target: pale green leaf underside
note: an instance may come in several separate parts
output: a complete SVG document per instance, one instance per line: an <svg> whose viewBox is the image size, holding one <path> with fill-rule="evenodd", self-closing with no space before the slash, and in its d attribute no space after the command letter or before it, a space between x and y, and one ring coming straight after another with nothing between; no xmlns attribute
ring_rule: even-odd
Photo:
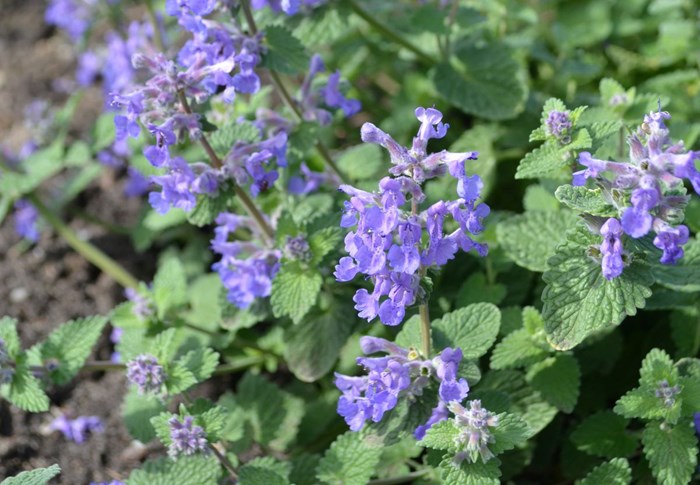
<svg viewBox="0 0 700 485"><path fill-rule="evenodd" d="M56 476L61 472L61 469L57 463L46 468L40 468L23 472L15 476L4 479L0 484L1 485L44 485L48 483L48 481Z"/></svg>

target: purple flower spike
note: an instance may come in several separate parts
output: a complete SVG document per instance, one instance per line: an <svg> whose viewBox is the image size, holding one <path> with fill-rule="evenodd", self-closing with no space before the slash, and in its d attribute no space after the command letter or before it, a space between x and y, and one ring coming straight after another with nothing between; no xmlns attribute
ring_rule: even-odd
<svg viewBox="0 0 700 485"><path fill-rule="evenodd" d="M448 406L449 410L455 415L455 421L460 433L457 439L461 444L465 446L465 451L458 453L455 457L455 462L460 463L465 460L475 463L480 459L485 463L494 456L487 446L495 440L489 428L497 427L499 423L498 415L496 416L482 407L480 400L474 400L469 402L469 409L464 407L456 401L451 402Z"/></svg>
<svg viewBox="0 0 700 485"><path fill-rule="evenodd" d="M617 277L622 273L623 267L623 259L622 261L623 248L621 239L622 233L622 227L619 221L614 218L609 218L603 225L601 229L601 234L604 238L603 242L600 246L600 250L602 255L602 272L606 279L611 280Z"/></svg>
<svg viewBox="0 0 700 485"><path fill-rule="evenodd" d="M203 428L194 424L194 418L191 416L185 416L181 422L177 417L172 417L168 422L170 426L170 437L172 442L169 447L168 453L171 457L175 458L183 455L187 456L192 455L199 451L206 453L209 451L206 435Z"/></svg>
<svg viewBox="0 0 700 485"><path fill-rule="evenodd" d="M547 128L550 134L557 138L561 138L567 134L572 125L568 112L562 112L554 110L549 113L546 123Z"/></svg>
<svg viewBox="0 0 700 485"><path fill-rule="evenodd" d="M166 375L162 366L158 364L157 359L150 355L141 355L127 363L127 377L129 381L137 386L139 394L148 393L152 393L159 394L166 379Z"/></svg>
<svg viewBox="0 0 700 485"><path fill-rule="evenodd" d="M59 431L63 434L65 438L78 444L81 444L85 442L89 434L97 432L102 432L104 428L102 421L98 416L80 416L75 419L70 419L65 415L61 415L52 421L49 426L50 429Z"/></svg>

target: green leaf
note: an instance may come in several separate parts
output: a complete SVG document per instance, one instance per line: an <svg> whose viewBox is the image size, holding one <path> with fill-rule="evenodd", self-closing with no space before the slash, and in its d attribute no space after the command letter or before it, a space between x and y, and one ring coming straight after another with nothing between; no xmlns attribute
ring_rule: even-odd
<svg viewBox="0 0 700 485"><path fill-rule="evenodd" d="M184 305L187 301L187 284L184 270L182 265L176 257L172 256L165 260L159 268L153 280L153 298L156 305L158 318L162 319L167 315L169 311L179 306Z"/></svg>
<svg viewBox="0 0 700 485"><path fill-rule="evenodd" d="M526 212L545 211L556 211L560 209L560 204L556 198L548 189L541 185L530 185L526 187L524 199L523 200L523 206Z"/></svg>
<svg viewBox="0 0 700 485"><path fill-rule="evenodd" d="M660 399L655 396L654 390L646 388L637 388L628 392L617 401L613 410L616 413L627 418L658 419L662 419L669 414L669 409L665 408Z"/></svg>
<svg viewBox="0 0 700 485"><path fill-rule="evenodd" d="M689 483L696 467L698 450L694 427L689 423L683 422L673 427L655 422L649 422L645 428L642 437L645 456L649 462L652 472L660 485L684 485Z"/></svg>
<svg viewBox="0 0 700 485"><path fill-rule="evenodd" d="M691 357L697 355L700 351L700 318L697 314L681 311L674 311L671 315L671 335L678 351L674 355L677 357Z"/></svg>
<svg viewBox="0 0 700 485"><path fill-rule="evenodd" d="M260 131L252 122L236 120L220 127L209 136L209 140L216 153L223 158L230 151L234 144L238 141L245 143L253 143L261 140Z"/></svg>
<svg viewBox="0 0 700 485"><path fill-rule="evenodd" d="M493 43L477 48L474 43L465 41L458 44L451 64L444 62L436 66L431 77L437 92L449 102L463 111L486 119L497 120L510 119L522 111L527 95L527 86L518 63L513 57L512 51L504 45Z"/></svg>
<svg viewBox="0 0 700 485"><path fill-rule="evenodd" d="M22 472L16 476L7 478L0 482L0 485L45 485L53 478L60 474L61 468L56 464L46 468L40 468L29 471Z"/></svg>
<svg viewBox="0 0 700 485"><path fill-rule="evenodd" d="M267 46L267 51L263 58L262 65L271 70L286 74L294 74L305 71L308 67L309 59L304 47L298 39L288 30L284 27L277 25L273 25L265 28L265 42Z"/></svg>
<svg viewBox="0 0 700 485"><path fill-rule="evenodd" d="M506 286L500 283L488 283L486 276L482 273L478 272L472 274L462 285L455 299L455 306L460 307L479 302L498 304L505 298L507 291Z"/></svg>
<svg viewBox="0 0 700 485"><path fill-rule="evenodd" d="M289 316L294 323L299 323L315 303L322 284L322 276L313 268L304 268L299 262L293 261L282 265L273 282L270 302L275 317Z"/></svg>
<svg viewBox="0 0 700 485"><path fill-rule="evenodd" d="M139 394L136 388L132 387L126 394L122 410L122 414L125 426L131 436L143 443L147 443L153 440L157 436L151 422L151 418L157 416L166 410L164 403L158 397L148 394Z"/></svg>
<svg viewBox="0 0 700 485"><path fill-rule="evenodd" d="M313 255L310 263L312 266L320 263L327 254L337 248L338 244L343 239L343 233L339 227L328 227L313 233L308 239L309 246Z"/></svg>
<svg viewBox="0 0 700 485"><path fill-rule="evenodd" d="M296 485L317 485L316 470L321 459L320 455L303 453L292 459L292 469L290 473L289 480Z"/></svg>
<svg viewBox="0 0 700 485"><path fill-rule="evenodd" d="M651 266L656 283L677 291L688 292L696 292L700 291L700 240L693 240L684 246L685 254L676 265L667 265L656 263Z"/></svg>
<svg viewBox="0 0 700 485"><path fill-rule="evenodd" d="M0 318L0 339L2 339L7 350L8 354L11 359L17 359L21 352L22 351L19 336L17 332L17 322L14 318L5 316L5 317Z"/></svg>
<svg viewBox="0 0 700 485"><path fill-rule="evenodd" d="M14 405L23 410L31 412L42 412L49 410L50 402L48 397L41 387L39 381L32 375L28 367L24 363L17 362L12 381L3 393L8 400Z"/></svg>
<svg viewBox="0 0 700 485"><path fill-rule="evenodd" d="M538 362L547 356L549 352L543 348L536 338L535 338L525 329L518 329L505 336L502 341L496 345L491 356L491 369L500 369L526 366L532 363Z"/></svg>
<svg viewBox="0 0 700 485"><path fill-rule="evenodd" d="M60 139L54 142L48 147L35 152L26 159L22 161L21 168L22 172L9 171L3 170L0 177L0 193L15 199L30 192L38 187L46 180L50 178L63 168L63 146Z"/></svg>
<svg viewBox="0 0 700 485"><path fill-rule="evenodd" d="M202 227L213 223L219 214L228 211L229 203L234 197L232 191L224 189L220 189L215 195L207 194L198 195L194 209L187 213L187 221L192 224L198 227Z"/></svg>
<svg viewBox="0 0 700 485"><path fill-rule="evenodd" d="M623 458L615 458L594 468L583 480L577 481L577 485L626 485L630 484L632 477L632 472L627 460Z"/></svg>
<svg viewBox="0 0 700 485"><path fill-rule="evenodd" d="M643 360L640 371L640 385L655 389L661 381L666 380L673 385L676 380L678 375L678 371L674 366L673 360L666 352L660 349L654 348L649 351Z"/></svg>
<svg viewBox="0 0 700 485"><path fill-rule="evenodd" d="M557 200L574 211L604 217L616 217L619 213L614 206L603 200L601 189L591 189L581 186L574 186L566 184L558 187L555 193Z"/></svg>
<svg viewBox="0 0 700 485"><path fill-rule="evenodd" d="M535 211L513 216L497 224L497 235L499 243L509 258L513 260L516 264L532 271L544 272L547 268L547 261L553 255L558 244L563 240L567 230L574 226L577 220L576 215L569 211Z"/></svg>
<svg viewBox="0 0 700 485"><path fill-rule="evenodd" d="M136 470L131 473L127 481L128 485L216 485L221 475L221 466L215 457L195 455L193 456L183 456L175 460L168 457L163 457L152 460L146 461L141 469Z"/></svg>
<svg viewBox="0 0 700 485"><path fill-rule="evenodd" d="M460 436L460 430L456 427L453 419L446 419L435 424L428 429L424 437L419 443L420 445L437 450L443 450L455 453L458 451L458 446L455 441Z"/></svg>
<svg viewBox="0 0 700 485"><path fill-rule="evenodd" d="M246 412L246 416L251 425L253 439L263 445L268 445L275 449L283 450L295 437L304 412L304 405L302 400L283 391L262 377L247 373L239 383L237 401Z"/></svg>
<svg viewBox="0 0 700 485"><path fill-rule="evenodd" d="M526 380L551 404L566 413L572 412L579 397L581 375L578 363L573 355L567 354L558 354L533 365L527 370Z"/></svg>
<svg viewBox="0 0 700 485"><path fill-rule="evenodd" d="M167 411L165 411L153 417L150 420L151 425L158 439L167 447L172 443L170 427L168 421L176 415Z"/></svg>
<svg viewBox="0 0 700 485"><path fill-rule="evenodd" d="M383 166L384 152L380 146L373 144L361 144L350 148L339 155L336 163L341 171L353 180L364 180L373 179L377 177Z"/></svg>
<svg viewBox="0 0 700 485"><path fill-rule="evenodd" d="M563 168L573 162L576 152L580 150L590 148L592 144L591 137L586 129L579 129L572 135L571 140L568 144L563 144L557 140L551 139L532 151L527 153L518 166L515 177L517 179L537 178L542 177L559 178L558 173Z"/></svg>
<svg viewBox="0 0 700 485"><path fill-rule="evenodd" d="M643 308L645 299L651 295L650 285L654 282L647 268L635 262L625 268L621 276L609 281L602 275L601 266L588 255L589 247L600 245L599 239L582 226L568 233L566 242L559 246L548 263L550 269L544 273L543 278L547 285L542 295L545 330L550 344L560 350L567 350L577 345L593 332L618 325L626 316L636 314L637 308Z"/></svg>
<svg viewBox="0 0 700 485"><path fill-rule="evenodd" d="M43 364L51 363L56 364L56 368L49 373L51 380L59 386L68 383L80 370L91 353L94 345L98 340L107 321L106 317L98 316L93 316L64 323L51 333L45 341L35 347Z"/></svg>
<svg viewBox="0 0 700 485"><path fill-rule="evenodd" d="M173 395L181 393L193 386L197 384L197 380L193 373L187 368L183 362L179 361L166 367L166 376L164 384L168 395Z"/></svg>
<svg viewBox="0 0 700 485"><path fill-rule="evenodd" d="M314 382L331 370L337 359L341 350L354 330L354 321L353 314L342 307L336 310L306 319L299 324L288 328L285 333L285 344L284 357L290 369L296 377L305 382Z"/></svg>
<svg viewBox="0 0 700 485"><path fill-rule="evenodd" d="M290 483L288 479L278 473L274 470L257 465L253 463L249 463L240 468L238 485L287 485Z"/></svg>
<svg viewBox="0 0 700 485"><path fill-rule="evenodd" d="M606 458L625 457L632 455L638 446L638 439L626 431L628 420L607 410L588 417L581 423L571 435L571 439L578 449L589 454Z"/></svg>
<svg viewBox="0 0 700 485"><path fill-rule="evenodd" d="M498 415L498 424L491 430L495 441L488 446L493 454L497 455L510 450L525 443L528 437L532 435L532 432L527 424L521 417L516 414L508 413L502 413Z"/></svg>
<svg viewBox="0 0 700 485"><path fill-rule="evenodd" d="M493 458L486 463L479 462L471 463L466 460L458 465L454 463L452 456L448 455L439 465L442 481L446 484L475 485L498 485L502 482L498 479L501 475L499 467L500 463L498 459Z"/></svg>
<svg viewBox="0 0 700 485"><path fill-rule="evenodd" d="M99 116L95 122L92 135L92 150L96 153L112 145L115 137L114 112L105 112Z"/></svg>
<svg viewBox="0 0 700 485"><path fill-rule="evenodd" d="M499 330L501 317L500 311L495 305L488 303L476 303L443 315L443 317L432 322L432 332L435 349L442 349L448 347L461 348L464 360L477 359L486 353L496 340Z"/></svg>
<svg viewBox="0 0 700 485"><path fill-rule="evenodd" d="M303 225L308 224L321 217L329 213L333 207L333 198L328 194L316 194L306 195L298 199L292 211L292 217L294 222L298 225Z"/></svg>
<svg viewBox="0 0 700 485"><path fill-rule="evenodd" d="M320 462L317 469L317 477L321 482L329 484L358 485L365 485L373 475L380 459L382 448L368 445L362 440L360 433L349 431L337 438L326 452Z"/></svg>

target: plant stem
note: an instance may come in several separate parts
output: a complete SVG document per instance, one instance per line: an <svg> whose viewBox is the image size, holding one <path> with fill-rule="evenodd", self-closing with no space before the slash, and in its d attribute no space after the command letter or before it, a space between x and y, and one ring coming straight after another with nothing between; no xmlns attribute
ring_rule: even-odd
<svg viewBox="0 0 700 485"><path fill-rule="evenodd" d="M89 242L83 240L49 208L43 203L35 193L30 193L25 196L35 207L40 214L69 245L86 259L97 267L103 272L109 275L118 283L126 288L136 288L139 281L119 264Z"/></svg>
<svg viewBox="0 0 700 485"><path fill-rule="evenodd" d="M292 111L298 121L303 121L303 114L283 83L277 72L268 69L271 81L277 91L287 107ZM323 159L325 163L336 176L344 183L348 183L347 179L334 162L327 148L320 141L316 141L315 147ZM253 36L259 32L250 8L249 0L243 0L240 4L247 22L249 31Z"/></svg>
<svg viewBox="0 0 700 485"><path fill-rule="evenodd" d="M242 203L250 216L254 219L262 234L267 243L271 245L274 240L274 231L265 218L263 214L244 190L234 183L233 188L236 195ZM222 167L222 163L203 132L199 141L207 154L211 162L213 167L218 169ZM184 111L188 114L193 114L190 107L185 94L183 90L178 90L178 98Z"/></svg>
<svg viewBox="0 0 700 485"><path fill-rule="evenodd" d="M240 358L233 362L219 366L213 373L214 377L215 376L223 375L236 372L258 364L262 364L265 360L264 356L258 355L253 356L249 356Z"/></svg>
<svg viewBox="0 0 700 485"><path fill-rule="evenodd" d="M209 445L209 448L214 454L222 465L228 472L230 476L236 484L238 481L238 477L235 468L225 455L220 452L214 445Z"/></svg>
<svg viewBox="0 0 700 485"><path fill-rule="evenodd" d="M431 333L429 311L427 301L419 306L419 311L421 322L421 327L422 349L424 356L426 359L430 357L431 347Z"/></svg>
<svg viewBox="0 0 700 485"><path fill-rule="evenodd" d="M376 18L376 17L366 10L355 0L346 0L349 5L355 13L372 27L383 35L412 52L419 58L421 62L432 65L438 63L438 60L427 54L413 44L402 36L380 22Z"/></svg>
<svg viewBox="0 0 700 485"><path fill-rule="evenodd" d="M409 482L426 474L428 471L426 468L421 470L415 471L402 476L395 477L383 479L378 479L368 481L368 485L393 485L405 483Z"/></svg>

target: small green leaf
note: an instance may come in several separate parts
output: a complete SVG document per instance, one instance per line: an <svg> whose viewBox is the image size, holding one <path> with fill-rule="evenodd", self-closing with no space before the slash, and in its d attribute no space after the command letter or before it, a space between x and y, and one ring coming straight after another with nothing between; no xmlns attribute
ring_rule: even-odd
<svg viewBox="0 0 700 485"><path fill-rule="evenodd" d="M628 420L611 412L606 410L590 416L583 421L571 435L571 439L578 449L589 454L606 458L625 457L632 455L638 446L638 439L626 431Z"/></svg>
<svg viewBox="0 0 700 485"><path fill-rule="evenodd" d="M315 232L307 239L312 253L311 265L316 265L320 263L327 254L335 249L343 238L343 234L339 227L328 227Z"/></svg>
<svg viewBox="0 0 700 485"><path fill-rule="evenodd" d="M491 430L495 441L488 446L490 450L495 456L510 450L516 447L524 444L528 437L532 435L532 432L527 424L518 414L504 413L498 414L498 424Z"/></svg>
<svg viewBox="0 0 700 485"><path fill-rule="evenodd" d="M294 261L282 265L272 284L272 292L270 301L275 317L289 316L294 323L299 323L315 303L322 284L322 277L315 269L302 267L298 262Z"/></svg>
<svg viewBox="0 0 700 485"><path fill-rule="evenodd" d="M263 58L262 65L271 70L286 74L294 74L302 72L308 68L309 58L302 43L288 30L280 25L273 25L265 28L265 42L267 46L267 51Z"/></svg>
<svg viewBox="0 0 700 485"><path fill-rule="evenodd" d="M158 317L162 319L167 315L169 311L179 306L184 305L187 301L187 284L184 270L182 265L176 257L172 256L165 260L159 268L153 280L153 298L157 308Z"/></svg>
<svg viewBox="0 0 700 485"><path fill-rule="evenodd" d="M527 371L526 380L551 404L566 413L572 413L579 396L581 375L578 363L573 355L567 354L558 354L531 366Z"/></svg>
<svg viewBox="0 0 700 485"><path fill-rule="evenodd" d="M645 428L642 437L642 442L644 446L644 453L650 465L653 474L660 485L684 485L689 483L697 464L698 450L694 427L686 422L682 422L672 427L652 421Z"/></svg>
<svg viewBox="0 0 700 485"><path fill-rule="evenodd" d="M455 55L451 63L444 62L437 65L431 76L437 92L452 104L467 113L491 120L511 119L522 110L527 96L527 87L519 64L513 57L512 51L504 45L493 43L477 48L473 42L464 41L457 44Z"/></svg>
<svg viewBox="0 0 700 485"><path fill-rule="evenodd" d="M376 177L383 166L384 152L380 146L373 144L360 144L349 149L340 154L336 163L342 172L346 174L350 179L357 180L363 180L372 179Z"/></svg>
<svg viewBox="0 0 700 485"><path fill-rule="evenodd" d="M674 366L673 360L666 352L660 349L654 348L649 351L642 362L640 373L640 385L647 386L652 389L657 387L661 381L665 380L671 383L677 381L678 371Z"/></svg>
<svg viewBox="0 0 700 485"><path fill-rule="evenodd" d="M219 214L228 211L229 205L234 196L231 190L224 189L220 189L215 195L207 194L198 195L194 209L187 213L187 221L192 224L198 227L202 227L213 223Z"/></svg>
<svg viewBox="0 0 700 485"><path fill-rule="evenodd" d="M0 177L0 193L15 199L30 192L38 187L46 180L50 178L63 168L63 145L59 138L48 147L35 152L23 161L21 165L22 172L7 171L3 170Z"/></svg>
<svg viewBox="0 0 700 485"><path fill-rule="evenodd" d="M306 319L299 324L293 326L286 330L285 335L286 344L284 354L285 360L296 377L305 382L314 382L331 370L339 356L340 350L354 330L354 320L353 313L339 309Z"/></svg>
<svg viewBox="0 0 700 485"><path fill-rule="evenodd" d="M360 433L349 431L337 438L326 452L321 460L317 469L317 477L321 482L329 484L358 485L365 485L373 475L380 459L382 448L371 446L362 440Z"/></svg>
<svg viewBox="0 0 700 485"><path fill-rule="evenodd" d="M486 463L479 462L471 463L466 460L458 465L454 463L452 456L448 455L439 465L442 481L446 484L475 485L498 485L502 482L498 478L502 475L499 468L500 463L498 459L493 458Z"/></svg>
<svg viewBox="0 0 700 485"><path fill-rule="evenodd" d="M590 148L592 144L591 137L586 129L579 129L573 135L569 144L563 144L558 140L554 139L550 139L541 146L526 154L519 164L516 172L515 179L541 178L543 177L552 178L561 178L560 173L562 169L574 161L576 152L580 150Z"/></svg>
<svg viewBox="0 0 700 485"><path fill-rule="evenodd" d="M461 348L464 360L477 359L486 353L496 340L498 333L501 318L500 311L495 305L487 303L476 303L443 315L443 317L432 322L433 341L436 349L442 349L448 347Z"/></svg>
<svg viewBox="0 0 700 485"><path fill-rule="evenodd" d="M558 187L555 193L557 200L574 211L604 217L615 217L619 214L614 206L604 200L600 188L591 189L581 186L563 185Z"/></svg>
<svg viewBox="0 0 700 485"><path fill-rule="evenodd" d="M278 473L274 470L257 465L254 463L248 463L239 470L239 485L287 485L290 483L288 479Z"/></svg>
<svg viewBox="0 0 700 485"><path fill-rule="evenodd" d="M547 268L547 261L553 255L558 244L563 241L567 230L573 227L577 220L576 215L569 211L536 211L513 216L498 223L497 228L498 241L508 257L512 259L516 264L532 271L544 272Z"/></svg>
<svg viewBox="0 0 700 485"><path fill-rule="evenodd" d="M127 393L122 408L122 414L125 426L131 436L143 443L147 443L153 440L157 436L151 422L151 418L159 415L166 410L162 400L155 396L148 394L139 394L136 388L132 387Z"/></svg>
<svg viewBox="0 0 700 485"><path fill-rule="evenodd" d="M44 366L49 363L56 364L56 368L49 373L53 382L60 385L68 383L79 371L91 353L94 346L101 334L107 319L101 316L94 316L68 322L61 325L49 335L47 339L35 347Z"/></svg>
<svg viewBox="0 0 700 485"><path fill-rule="evenodd" d="M651 295L650 287L654 280L646 267L635 262L625 268L621 276L609 281L602 275L601 266L588 255L589 246L600 245L600 238L593 235L586 228L580 227L568 234L565 242L559 246L548 262L549 270L544 273L543 278L547 285L542 295L545 329L549 342L558 350L567 350L577 345L593 332L618 325L626 316L636 314L637 308L643 308L645 300Z"/></svg>
<svg viewBox="0 0 700 485"><path fill-rule="evenodd" d="M260 131L252 122L237 120L220 127L209 136L209 140L216 153L223 158L231 149L236 142L249 143L253 143L260 140Z"/></svg>
<svg viewBox="0 0 700 485"><path fill-rule="evenodd" d="M17 322L14 318L5 316L5 317L0 318L0 339L2 339L7 350L8 354L11 359L16 359L22 351L19 336L17 332Z"/></svg>
<svg viewBox="0 0 700 485"><path fill-rule="evenodd" d="M460 431L455 425L453 419L446 419L435 424L428 429L424 437L420 442L420 445L437 450L443 450L455 453L458 451L458 446L455 441L460 435Z"/></svg>
<svg viewBox="0 0 700 485"><path fill-rule="evenodd" d="M645 388L637 388L628 392L617 401L613 410L616 413L627 418L658 419L662 419L668 414L668 410L662 404L661 400L656 397L653 390Z"/></svg>
<svg viewBox="0 0 700 485"><path fill-rule="evenodd" d="M629 485L632 478L632 471L627 460L623 458L615 458L596 467L581 481L577 481L577 485Z"/></svg>
<svg viewBox="0 0 700 485"><path fill-rule="evenodd" d="M163 457L146 461L141 469L135 470L131 473L127 481L128 485L213 485L217 483L221 475L221 467L215 456L207 456L195 455L193 456L183 456L175 460L168 457Z"/></svg>
<svg viewBox="0 0 700 485"><path fill-rule="evenodd" d="M533 337L526 329L522 328L514 331L509 334L500 342L496 345L491 356L491 369L500 369L525 366L540 361L548 355L548 351L543 348L536 338Z"/></svg>
<svg viewBox="0 0 700 485"><path fill-rule="evenodd" d="M111 112L106 112L100 115L95 122L92 137L92 150L96 153L112 145L115 137L115 128L114 121L115 113L110 111Z"/></svg>
<svg viewBox="0 0 700 485"><path fill-rule="evenodd" d="M14 405L23 410L31 412L43 412L49 409L50 402L48 397L41 387L39 382L31 373L27 365L19 361L16 365L14 374L9 386L3 386L3 395Z"/></svg>
<svg viewBox="0 0 700 485"><path fill-rule="evenodd" d="M45 485L53 478L60 474L61 469L57 463L46 468L40 468L29 471L22 472L16 476L7 478L0 482L0 485Z"/></svg>

